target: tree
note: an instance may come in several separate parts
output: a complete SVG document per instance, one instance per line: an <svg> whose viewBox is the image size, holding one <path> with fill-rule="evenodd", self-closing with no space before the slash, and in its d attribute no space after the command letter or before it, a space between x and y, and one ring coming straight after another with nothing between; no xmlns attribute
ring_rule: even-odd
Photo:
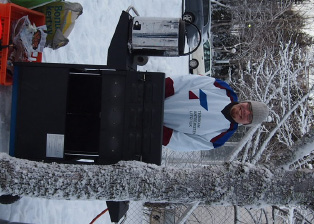
<svg viewBox="0 0 314 224"><path fill-rule="evenodd" d="M242 161L252 162L253 161L258 162L268 149L267 158L268 162L276 163L276 160L281 160L286 159L293 144L297 140L309 131L309 127L313 124L312 113L309 104L309 97L312 90L309 84L309 69L313 62L312 52L306 52L299 48L297 44L291 42L287 44L281 43L278 54L273 56L271 49L267 50L259 61L249 60L245 68L239 70L240 77L231 77L235 89L239 94L239 99L252 99L265 102L270 107L271 125L264 124L261 128L256 128L250 132L250 138L243 139L238 148L233 151L238 153L245 147L242 157ZM232 159L236 159L237 155L232 155ZM277 147L271 147L274 143Z"/></svg>
<svg viewBox="0 0 314 224"><path fill-rule="evenodd" d="M212 166L207 166L191 169L182 169L165 167L134 161L123 162L113 165L82 165L47 163L37 162L13 158L4 153L0 153L0 189L2 194L9 194L35 197L67 199L136 200L156 202L202 202L214 205L239 205L244 206L270 204L275 205L290 205L311 204L314 200L314 183L313 172L308 170L293 170L273 169L235 162Z"/></svg>

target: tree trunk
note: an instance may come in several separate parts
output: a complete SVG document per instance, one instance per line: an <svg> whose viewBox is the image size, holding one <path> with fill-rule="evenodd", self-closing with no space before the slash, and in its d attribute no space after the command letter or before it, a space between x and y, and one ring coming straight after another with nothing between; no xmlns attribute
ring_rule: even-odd
<svg viewBox="0 0 314 224"><path fill-rule="evenodd" d="M313 201L314 193L314 180L312 172L305 170L290 171L276 170L272 173L268 169L248 164L245 165L235 162L212 166L206 166L194 169L186 169L165 167L133 161L104 166L96 165L50 164L19 159L11 157L1 152L0 157L0 194L9 194L36 197L62 199L91 199L114 200L136 200L156 202L184 202L188 203L198 201L218 205L234 205L247 206L268 204L273 205L286 205L309 204Z"/></svg>

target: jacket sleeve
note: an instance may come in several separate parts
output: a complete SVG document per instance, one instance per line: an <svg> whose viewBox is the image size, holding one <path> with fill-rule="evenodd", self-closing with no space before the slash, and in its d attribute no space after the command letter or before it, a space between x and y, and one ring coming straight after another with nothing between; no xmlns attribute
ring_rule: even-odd
<svg viewBox="0 0 314 224"><path fill-rule="evenodd" d="M166 146L167 147L173 150L178 151L193 151L206 150L210 150L214 148L213 144L207 138L203 136L187 134L183 133L173 130L173 132L169 142Z"/></svg>
<svg viewBox="0 0 314 224"><path fill-rule="evenodd" d="M194 87L202 88L206 85L206 89L216 89L215 85L214 84L216 80L215 78L207 76L195 75L185 75L183 76L175 76L170 78L172 81L172 85L174 89L174 93L179 92L183 89L188 89L192 87L196 88Z"/></svg>

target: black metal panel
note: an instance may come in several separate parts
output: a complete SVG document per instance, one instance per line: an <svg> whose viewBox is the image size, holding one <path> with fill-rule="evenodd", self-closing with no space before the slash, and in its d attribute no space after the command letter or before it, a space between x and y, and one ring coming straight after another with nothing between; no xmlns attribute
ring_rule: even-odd
<svg viewBox="0 0 314 224"><path fill-rule="evenodd" d="M107 201L106 203L109 211L111 222L113 222L118 223L123 216L125 215L129 208L129 201L122 201L118 202L114 201Z"/></svg>
<svg viewBox="0 0 314 224"><path fill-rule="evenodd" d="M151 163L160 164L161 158L161 148L163 113L164 77L164 73L144 73L119 71L121 72L115 72L113 76L109 76L108 71L103 76L102 103L102 112L100 138L100 163L109 164L114 161L127 160L139 160L146 161Z"/></svg>
<svg viewBox="0 0 314 224"><path fill-rule="evenodd" d="M126 150L125 143L123 137L125 133L124 125L125 121L124 117L125 111L125 97L127 94L125 88L127 84L126 79L126 72L104 72L102 79L102 102L101 109L102 113L101 117L100 140L100 149L99 153L100 157L98 161L103 164L110 164L115 163L121 160L124 147Z"/></svg>
<svg viewBox="0 0 314 224"><path fill-rule="evenodd" d="M136 70L137 65L133 63L133 55L131 55L128 46L129 41L130 25L130 21L131 17L128 12L122 11L121 15L114 34L112 39L108 50L107 65L113 68L124 70Z"/></svg>
<svg viewBox="0 0 314 224"><path fill-rule="evenodd" d="M18 97L17 107L17 111L15 141L15 156L21 158L37 160L45 158L46 138L47 133L63 133L65 126L66 96L68 73L67 69L57 68L53 70L46 70L39 67L19 67L19 88L17 93Z"/></svg>
<svg viewBox="0 0 314 224"><path fill-rule="evenodd" d="M146 76L146 83L144 91L145 94L144 97L143 133L144 133L143 139L143 143L142 160L148 163L160 164L156 163L155 159L161 159L161 150L157 150L158 146L162 144L162 131L157 131L162 128L163 123L164 97L164 76L159 75L155 75L155 73L148 73ZM160 115L162 110L162 117Z"/></svg>

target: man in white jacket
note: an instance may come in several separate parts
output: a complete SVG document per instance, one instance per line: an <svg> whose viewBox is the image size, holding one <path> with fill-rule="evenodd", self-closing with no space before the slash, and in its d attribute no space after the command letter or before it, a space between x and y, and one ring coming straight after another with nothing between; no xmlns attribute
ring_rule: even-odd
<svg viewBox="0 0 314 224"><path fill-rule="evenodd" d="M190 75L185 75L172 78L166 78L166 84L164 110L163 144L172 150L183 151L209 150L223 145L232 135L236 131L238 124L249 125L256 125L262 122L268 116L268 108L264 103L253 101L238 102L237 96L228 84L220 80L208 76Z"/></svg>

